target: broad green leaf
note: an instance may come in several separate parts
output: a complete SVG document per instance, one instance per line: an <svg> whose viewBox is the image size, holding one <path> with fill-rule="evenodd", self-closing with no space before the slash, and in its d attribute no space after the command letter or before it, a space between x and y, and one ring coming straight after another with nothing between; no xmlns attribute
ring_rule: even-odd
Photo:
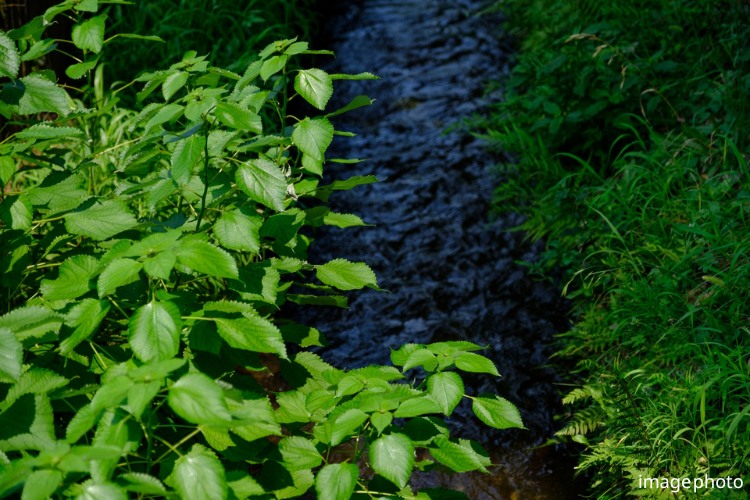
<svg viewBox="0 0 750 500"><path fill-rule="evenodd" d="M315 480L315 487L319 500L341 500L351 498L355 488L359 475L359 470L356 464L342 463L336 464L329 464L323 467L318 473Z"/></svg>
<svg viewBox="0 0 750 500"><path fill-rule="evenodd" d="M145 126L144 132L148 134L152 128L162 124L173 120L182 115L185 109L184 105L174 103L170 103L162 106L149 120Z"/></svg>
<svg viewBox="0 0 750 500"><path fill-rule="evenodd" d="M323 70L313 68L308 70L300 70L295 77L294 86L295 91L307 101L319 110L323 110L331 97L333 92L333 85L330 76Z"/></svg>
<svg viewBox="0 0 750 500"><path fill-rule="evenodd" d="M45 307L39 306L27 306L13 310L4 316L0 316L0 328L4 327L13 331L19 341L23 341L28 338L37 338L49 333L57 333L63 323L63 316Z"/></svg>
<svg viewBox="0 0 750 500"><path fill-rule="evenodd" d="M217 119L226 126L238 130L249 131L258 134L262 134L263 130L260 115L249 110L245 109L237 104L228 102L219 102L214 111Z"/></svg>
<svg viewBox="0 0 750 500"><path fill-rule="evenodd" d="M324 224L342 228L365 226L369 226L358 216L353 214L328 212L323 218Z"/></svg>
<svg viewBox="0 0 750 500"><path fill-rule="evenodd" d="M284 54L271 57L265 61L263 63L260 69L260 74L261 78L265 81L275 74L283 69L286 64L288 60L289 56Z"/></svg>
<svg viewBox="0 0 750 500"><path fill-rule="evenodd" d="M20 56L14 41L3 32L0 32L0 75L14 80L18 75L21 61Z"/></svg>
<svg viewBox="0 0 750 500"><path fill-rule="evenodd" d="M161 252L145 259L144 258L143 265L144 271L150 276L157 279L168 280L171 272L176 263L176 257L173 253L165 252Z"/></svg>
<svg viewBox="0 0 750 500"><path fill-rule="evenodd" d="M411 355L416 351L424 348L424 346L420 344L409 343L403 345L399 348L394 350L392 348L390 355L391 362L396 366L403 366Z"/></svg>
<svg viewBox="0 0 750 500"><path fill-rule="evenodd" d="M379 474L396 485L400 488L404 488L411 476L414 465L415 457L415 449L410 439L406 436L399 433L382 436L371 444L369 452L370 462L375 472Z"/></svg>
<svg viewBox="0 0 750 500"><path fill-rule="evenodd" d="M437 367L438 363L436 356L432 352L425 348L420 348L411 353L403 364L403 372L418 366L422 366L428 372L434 371Z"/></svg>
<svg viewBox="0 0 750 500"><path fill-rule="evenodd" d="M53 497L53 495L63 481L63 473L57 470L42 469L44 470L37 470L30 474L25 483L21 497L21 500L46 500Z"/></svg>
<svg viewBox="0 0 750 500"><path fill-rule="evenodd" d="M355 408L347 410L332 422L331 445L335 446L354 435L359 428L367 421L369 415L358 409Z"/></svg>
<svg viewBox="0 0 750 500"><path fill-rule="evenodd" d="M90 405L95 409L108 409L115 406L119 406L126 398L129 390L132 386L132 381L127 377L123 375L118 375L108 380L102 385L99 388L92 399Z"/></svg>
<svg viewBox="0 0 750 500"><path fill-rule="evenodd" d="M499 396L493 398L477 397L472 397L472 410L478 418L488 426L499 429L514 428L524 428L521 416L515 405Z"/></svg>
<svg viewBox="0 0 750 500"><path fill-rule="evenodd" d="M253 200L280 212L284 212L284 201L287 191L287 180L279 167L269 160L257 159L243 164L237 169L236 180L238 187Z"/></svg>
<svg viewBox="0 0 750 500"><path fill-rule="evenodd" d="M170 373L182 367L186 361L185 359L171 359L163 361L154 361L128 371L128 375L133 381L142 382L148 382L165 378Z"/></svg>
<svg viewBox="0 0 750 500"><path fill-rule="evenodd" d="M186 185L190 180L194 167L202 158L206 144L206 136L199 134L193 134L188 137L177 142L174 150L171 155L171 171L173 179L180 185Z"/></svg>
<svg viewBox="0 0 750 500"><path fill-rule="evenodd" d="M78 174L58 173L53 173L45 178L43 182L27 192L29 198L35 206L46 205L50 211L44 215L51 216L63 212L67 212L81 205L85 202L90 199L87 191L81 188L84 178Z"/></svg>
<svg viewBox="0 0 750 500"><path fill-rule="evenodd" d="M99 53L103 47L105 27L106 13L89 19L73 26L72 31L72 41L79 49L86 50L90 50L95 53Z"/></svg>
<svg viewBox="0 0 750 500"><path fill-rule="evenodd" d="M427 386L429 395L437 404L445 415L449 416L461 400L464 394L464 385L460 375L454 372L441 372L430 375L427 380Z"/></svg>
<svg viewBox="0 0 750 500"><path fill-rule="evenodd" d="M162 381L152 381L132 384L128 391L127 400L127 411L139 421L146 408L153 400L156 397L162 386Z"/></svg>
<svg viewBox="0 0 750 500"><path fill-rule="evenodd" d="M0 404L0 412L4 412L11 405L20 397L26 394L47 394L68 384L70 380L50 370L39 368L31 368L22 374L20 380L8 390L4 400Z"/></svg>
<svg viewBox="0 0 750 500"><path fill-rule="evenodd" d="M99 61L99 57L93 57L95 58L90 58L83 62L71 65L66 68L65 73L69 78L76 80L84 77L88 73L96 67Z"/></svg>
<svg viewBox="0 0 750 500"><path fill-rule="evenodd" d="M129 325L129 342L134 354L143 362L167 360L176 356L179 350L179 346L181 326L181 321L178 308L170 302L159 302L153 301L140 307L131 318Z"/></svg>
<svg viewBox="0 0 750 500"><path fill-rule="evenodd" d="M60 353L64 356L69 356L78 345L94 333L106 316L110 308L110 302L106 300L98 300L90 298L82 301L72 308L66 317L66 324L75 328L73 332L60 343Z"/></svg>
<svg viewBox="0 0 750 500"><path fill-rule="evenodd" d="M108 200L93 205L83 210L69 213L64 216L66 229L73 234L87 236L99 241L107 239L117 234L136 226L138 221L122 201Z"/></svg>
<svg viewBox="0 0 750 500"><path fill-rule="evenodd" d="M282 429L277 421L272 407L267 397L259 397L255 399L244 399L240 401L229 399L228 404L231 413L234 418L229 430L247 441L254 441L264 437L273 435L278 436L282 436Z"/></svg>
<svg viewBox="0 0 750 500"><path fill-rule="evenodd" d="M327 263L316 266L316 275L319 280L325 284L332 286L341 290L351 290L360 289L366 286L373 288L377 288L377 279L373 271L365 263L356 263L350 262L344 259L335 259Z"/></svg>
<svg viewBox="0 0 750 500"><path fill-rule="evenodd" d="M363 72L356 74L334 74L330 75L333 80L377 80L380 78L375 75L371 73L367 72Z"/></svg>
<svg viewBox="0 0 750 500"><path fill-rule="evenodd" d="M16 81L12 84L6 85L4 90L0 94L0 102L6 94L20 96L16 101L7 101L17 103L17 113L23 115L32 115L42 113L52 112L67 116L73 109L68 96L64 90L55 83L37 74L33 73Z"/></svg>
<svg viewBox="0 0 750 500"><path fill-rule="evenodd" d="M21 61L29 61L34 60L40 58L56 49L57 43L52 39L44 39L36 42L21 56Z"/></svg>
<svg viewBox="0 0 750 500"><path fill-rule="evenodd" d="M162 86L162 92L165 101L169 101L172 96L177 92L186 84L190 74L184 71L178 71L180 72L170 73L165 79Z"/></svg>
<svg viewBox="0 0 750 500"><path fill-rule="evenodd" d="M97 273L99 264L96 258L90 255L75 255L65 260L60 266L57 279L51 280L43 279L41 282L40 291L47 300L72 300L88 292L92 287L89 282Z"/></svg>
<svg viewBox="0 0 750 500"><path fill-rule="evenodd" d="M21 378L22 368L23 351L21 343L17 339L13 331L7 328L0 328L0 382L5 383L15 383Z"/></svg>
<svg viewBox="0 0 750 500"><path fill-rule="evenodd" d="M0 415L0 450L6 451L25 450L41 450L49 448L56 441L54 421L54 417L51 404L46 394L25 394L19 398Z"/></svg>
<svg viewBox="0 0 750 500"><path fill-rule="evenodd" d="M273 353L287 359L286 348L281 333L275 325L268 320L259 316L248 316L238 319L227 319L219 318L215 319L219 335L232 347L254 352Z"/></svg>
<svg viewBox="0 0 750 500"><path fill-rule="evenodd" d="M227 471L228 486L236 498L241 499L264 495L267 491L250 475L244 471Z"/></svg>
<svg viewBox="0 0 750 500"><path fill-rule="evenodd" d="M100 298L113 294L118 287L123 286L138 280L140 271L143 268L141 263L129 258L120 258L110 262L100 275L97 281L97 291Z"/></svg>
<svg viewBox="0 0 750 500"><path fill-rule="evenodd" d="M378 432L380 434L391 424L394 416L391 412L386 411L384 412L375 412L370 415L370 420L373 426Z"/></svg>
<svg viewBox="0 0 750 500"><path fill-rule="evenodd" d="M16 171L16 163L11 156L0 156L0 184L5 185L12 178Z"/></svg>
<svg viewBox="0 0 750 500"><path fill-rule="evenodd" d="M83 136L83 131L78 128L72 127L60 127L54 126L44 123L40 123L27 128L16 134L16 137L26 139L48 139L71 138L79 138Z"/></svg>
<svg viewBox="0 0 750 500"><path fill-rule="evenodd" d="M481 449L478 444L465 440L459 440L458 444L442 436L437 436L434 441L436 446L427 448L435 460L455 471L461 473L476 470L487 472L486 467L491 465L491 461L488 456L485 450Z"/></svg>
<svg viewBox="0 0 750 500"><path fill-rule="evenodd" d="M0 497L7 498L13 493L17 494L17 490L21 488L29 477L33 472L36 459L30 456L25 458L21 458L8 462L6 455L0 451L3 460L2 467L0 467Z"/></svg>
<svg viewBox="0 0 750 500"><path fill-rule="evenodd" d="M169 406L179 415L186 420L195 424L224 424L232 420L221 389L214 380L201 373L189 373L182 377L170 387L168 395Z"/></svg>
<svg viewBox="0 0 750 500"><path fill-rule="evenodd" d="M326 115L328 118L339 115L358 108L370 105L374 102L374 100L365 95L358 95L349 102L346 106Z"/></svg>
<svg viewBox="0 0 750 500"><path fill-rule="evenodd" d="M128 491L145 495L150 495L167 496L167 490L161 481L155 477L148 474L137 472L129 472L120 475L116 478L116 482L123 488Z"/></svg>
<svg viewBox="0 0 750 500"><path fill-rule="evenodd" d="M306 118L297 123L292 134L292 138L295 144L302 152L316 160L320 161L324 160L324 153L332 142L334 131L334 127L328 119L323 117L312 118Z"/></svg>
<svg viewBox="0 0 750 500"><path fill-rule="evenodd" d="M284 52L285 54L290 55L294 55L302 53L306 51L309 47L308 42L295 42L290 45Z"/></svg>
<svg viewBox="0 0 750 500"><path fill-rule="evenodd" d="M323 458L316 448L313 442L308 439L298 436L291 436L283 438L279 443L278 446L284 460L286 469L290 471L310 469L317 467L322 463Z"/></svg>
<svg viewBox="0 0 750 500"><path fill-rule="evenodd" d="M111 483L86 483L83 487L83 491L78 495L76 496L76 500L128 500L127 492L116 485Z"/></svg>
<svg viewBox="0 0 750 500"><path fill-rule="evenodd" d="M31 227L33 214L33 208L31 203L26 195L20 196L8 196L0 204L0 219L4 222L6 226L15 229L26 230Z"/></svg>
<svg viewBox="0 0 750 500"><path fill-rule="evenodd" d="M190 239L183 239L178 242L176 250L176 256L178 262L197 272L211 276L229 278L238 278L238 273L237 264L232 256L227 252L207 242Z"/></svg>
<svg viewBox="0 0 750 500"><path fill-rule="evenodd" d="M257 253L260 251L260 229L263 223L262 219L256 215L247 215L243 213L238 209L230 212L225 212L215 223L213 228L215 236L221 245L227 249Z"/></svg>
<svg viewBox="0 0 750 500"><path fill-rule="evenodd" d="M496 376L500 376L493 362L484 356L473 353L466 352L459 355L455 360L455 366L459 369L467 372L482 373L487 373Z"/></svg>
<svg viewBox="0 0 750 500"><path fill-rule="evenodd" d="M199 444L195 444L189 453L179 458L176 462L169 482L175 489L182 499L201 499L222 500L227 498L228 492L225 471L221 463L212 452Z"/></svg>
<svg viewBox="0 0 750 500"><path fill-rule="evenodd" d="M401 403L397 410L395 411L394 416L398 418L408 418L430 414L439 413L441 409L434 400L427 396L423 396L421 397L411 398Z"/></svg>
<svg viewBox="0 0 750 500"><path fill-rule="evenodd" d="M75 4L73 8L78 11L86 12L90 12L94 13L98 11L99 6L98 4L98 0L81 0L76 4Z"/></svg>

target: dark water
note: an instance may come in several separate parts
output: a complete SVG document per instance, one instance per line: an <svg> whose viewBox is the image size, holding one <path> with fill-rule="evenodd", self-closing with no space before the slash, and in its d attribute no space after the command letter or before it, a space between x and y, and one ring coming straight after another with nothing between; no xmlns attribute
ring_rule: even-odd
<svg viewBox="0 0 750 500"><path fill-rule="evenodd" d="M341 106L358 93L377 99L375 105L335 118L336 129L356 132L357 138L336 138L327 157L365 158L369 161L355 165L328 164L329 176L340 178L373 173L384 181L331 197L335 211L357 213L376 227L340 230L332 227L318 233L309 260L315 263L338 257L370 263L387 293L368 291L353 295L349 310L302 311L304 321L324 331L331 345L321 354L338 366L352 368L371 363L388 364L389 350L409 342L424 343L459 338L491 347L485 354L494 360L503 378L466 377L467 393L496 392L518 405L528 430L493 431L478 426L468 407L460 407L453 421L455 434L479 440L489 449L497 466L491 475L421 476L414 481L418 487L442 485L464 490L470 498L575 498L571 459L564 449L553 447L537 448L555 432L554 415L560 412L557 375L548 365L553 335L565 328L565 308L555 288L530 280L517 260L533 260L538 250L523 241L523 235L505 231L521 221L513 215L490 221L488 214L492 190L498 181L491 166L507 159L492 153L456 123L502 98L502 90L486 93L487 82L508 76L510 43L501 36L499 15L476 15L487 3L477 0L366 0L329 5L326 20L328 38L319 47L336 51L336 62L326 70L346 73L375 72L381 81L336 82L335 97Z"/></svg>

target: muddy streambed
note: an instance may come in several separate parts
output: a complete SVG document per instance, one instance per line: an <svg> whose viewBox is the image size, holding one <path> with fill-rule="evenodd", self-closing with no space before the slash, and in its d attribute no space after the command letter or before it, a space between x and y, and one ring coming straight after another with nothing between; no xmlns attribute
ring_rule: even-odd
<svg viewBox="0 0 750 500"><path fill-rule="evenodd" d="M346 73L375 72L379 81L337 82L332 109L360 93L377 100L374 105L335 118L336 129L357 133L355 138L335 138L327 157L368 159L356 165L328 164L328 175L338 179L374 173L382 182L332 196L334 211L356 213L375 227L348 229L329 228L318 232L309 256L312 263L340 257L368 263L377 273L380 286L389 293L369 291L353 295L348 310L305 308L300 319L323 330L331 345L320 353L340 367L355 368L369 363L388 364L389 350L409 342L425 343L459 338L492 347L486 354L494 360L503 378L466 377L467 393L496 392L518 405L528 430L493 431L478 426L468 407L461 406L452 420L456 434L481 441L497 464L491 475L471 474L464 477L433 474L416 478L417 486L448 486L465 491L470 498L571 498L571 458L558 447L536 448L554 433L553 416L560 412L556 373L547 366L552 336L565 328L565 310L556 289L529 279L518 260L532 260L537 249L524 242L522 234L505 232L520 221L514 215L491 221L488 214L493 185L492 165L503 160L455 124L502 97L501 91L486 93L487 81L502 79L509 71L510 44L499 36L500 18L496 14L477 16L486 3L480 0L360 0L327 7L325 39L317 44L336 53L336 61L326 70Z"/></svg>

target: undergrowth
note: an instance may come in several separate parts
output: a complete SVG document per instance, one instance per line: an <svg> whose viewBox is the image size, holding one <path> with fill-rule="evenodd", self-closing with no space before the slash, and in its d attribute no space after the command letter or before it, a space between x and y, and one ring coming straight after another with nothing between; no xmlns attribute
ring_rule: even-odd
<svg viewBox="0 0 750 500"><path fill-rule="evenodd" d="M676 492L672 487L644 487L641 478L734 477L750 482L750 175L747 163L750 134L747 97L750 90L750 5L735 1L668 1L600 2L596 1L504 0L496 6L508 14L508 28L520 42L517 63L507 84L506 100L493 108L490 118L476 119L477 133L516 158L502 167L504 180L495 193L497 210L522 212L526 221L519 227L535 239L546 239L546 249L539 261L528 265L539 274L550 276L553 269L564 270L563 292L572 299L574 326L560 337L558 357L578 362L568 381L575 387L563 399L570 409L557 438L584 444L580 468L592 475L591 492L599 498L616 498L631 494L659 497L680 494L745 498L745 491L732 488Z"/></svg>

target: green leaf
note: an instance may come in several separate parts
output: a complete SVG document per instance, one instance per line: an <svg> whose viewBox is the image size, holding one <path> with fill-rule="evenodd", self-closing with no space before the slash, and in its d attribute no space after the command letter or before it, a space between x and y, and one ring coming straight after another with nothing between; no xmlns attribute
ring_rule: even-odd
<svg viewBox="0 0 750 500"><path fill-rule="evenodd" d="M284 201L287 191L287 179L281 171L273 162L264 159L250 160L237 168L236 181L239 188L253 200L280 212L284 211Z"/></svg>
<svg viewBox="0 0 750 500"><path fill-rule="evenodd" d="M262 134L263 130L260 115L249 110L243 108L237 104L228 102L219 102L214 111L216 116L219 121L228 127L239 130L248 131L258 134Z"/></svg>
<svg viewBox="0 0 750 500"><path fill-rule="evenodd" d="M178 242L176 253L176 257L178 262L197 272L212 276L228 278L238 278L238 273L237 264L232 256L227 252L209 243L203 241L190 239L183 239Z"/></svg>
<svg viewBox="0 0 750 500"><path fill-rule="evenodd" d="M56 441L53 410L48 397L44 394L27 394L19 398L0 415L0 449L4 451L25 450L41 450L49 448Z"/></svg>
<svg viewBox="0 0 750 500"><path fill-rule="evenodd" d="M173 120L182 115L185 109L184 105L174 103L170 103L162 106L149 120L145 126L144 132L148 134L153 127L154 127Z"/></svg>
<svg viewBox="0 0 750 500"><path fill-rule="evenodd" d="M73 108L65 91L55 83L41 76L37 72L16 81L12 84L6 84L0 95L0 102L4 100L17 106L17 113L21 115L32 115L42 113L52 112L67 116Z"/></svg>
<svg viewBox="0 0 750 500"><path fill-rule="evenodd" d="M398 418L409 418L424 415L437 413L441 411L441 409L434 400L427 396L408 399L401 403L397 410L395 411L394 416Z"/></svg>
<svg viewBox="0 0 750 500"><path fill-rule="evenodd" d="M369 415L358 409L354 408L345 411L345 412L336 418L332 425L331 441L330 444L335 447L346 439L354 435L359 428L367 421Z"/></svg>
<svg viewBox="0 0 750 500"><path fill-rule="evenodd" d="M99 7L98 0L80 0L74 7L75 10L83 12L93 12L91 13L97 12Z"/></svg>
<svg viewBox="0 0 750 500"><path fill-rule="evenodd" d="M324 224L342 228L365 226L369 225L362 221L361 218L354 214L338 213L328 212L323 218L323 222Z"/></svg>
<svg viewBox="0 0 750 500"><path fill-rule="evenodd" d="M0 75L12 79L17 78L19 72L21 60L20 59L20 55L17 49L14 41L3 32L0 32Z"/></svg>
<svg viewBox="0 0 750 500"><path fill-rule="evenodd" d="M207 449L199 444L195 444L187 455L182 456L177 460L169 482L170 482L182 499L211 499L221 500L227 498L228 490L224 468L216 456Z"/></svg>
<svg viewBox="0 0 750 500"><path fill-rule="evenodd" d="M171 97L183 87L187 82L190 74L184 71L178 71L180 72L170 73L166 78L162 86L162 92L165 101L169 101Z"/></svg>
<svg viewBox="0 0 750 500"><path fill-rule="evenodd" d="M342 463L325 465L318 473L315 480L315 487L319 500L341 500L351 498L355 488L359 475L359 470L356 464Z"/></svg>
<svg viewBox="0 0 750 500"><path fill-rule="evenodd" d="M99 56L87 59L86 61L68 66L65 71L65 74L70 78L75 80L81 78L96 67L99 61Z"/></svg>
<svg viewBox="0 0 750 500"><path fill-rule="evenodd" d="M128 498L127 493L114 484L108 483L93 483L89 482L84 485L81 493L76 496L76 500L127 500Z"/></svg>
<svg viewBox="0 0 750 500"><path fill-rule="evenodd" d="M27 128L16 134L16 138L31 139L48 139L71 138L79 138L84 136L83 131L78 128L70 127L52 126L46 123L40 123Z"/></svg>
<svg viewBox="0 0 750 500"><path fill-rule="evenodd" d="M20 378L22 371L23 348L13 332L8 328L0 328L0 382L5 383L12 383L17 382Z"/></svg>
<svg viewBox="0 0 750 500"><path fill-rule="evenodd" d="M16 171L16 163L11 156L0 156L0 184L4 186L12 178Z"/></svg>
<svg viewBox="0 0 750 500"><path fill-rule="evenodd" d="M137 220L122 201L107 200L80 211L68 213L64 216L66 229L73 234L87 236L99 241L107 239L117 234L137 226Z"/></svg>
<svg viewBox="0 0 750 500"><path fill-rule="evenodd" d="M79 49L86 50L90 50L95 53L99 53L103 47L105 27L106 13L89 19L73 26L72 31L72 41Z"/></svg>
<svg viewBox="0 0 750 500"><path fill-rule="evenodd" d="M131 318L129 325L129 343L135 355L143 362L167 360L174 357L178 354L181 328L181 320L178 308L170 302L159 302L153 301L140 307Z"/></svg>
<svg viewBox="0 0 750 500"><path fill-rule="evenodd" d="M313 442L308 439L298 436L284 437L279 443L278 446L284 460L286 469L290 471L310 469L317 467L322 463L323 458L316 448Z"/></svg>
<svg viewBox="0 0 750 500"><path fill-rule="evenodd" d="M461 400L464 394L464 385L460 375L454 372L441 372L430 375L427 380L427 386L429 395L437 404L446 416L450 415Z"/></svg>
<svg viewBox="0 0 750 500"><path fill-rule="evenodd" d="M164 361L152 362L128 371L128 375L133 381L142 382L148 382L165 378L170 373L184 366L186 359L170 359Z"/></svg>
<svg viewBox="0 0 750 500"><path fill-rule="evenodd" d="M198 134L193 134L188 137L179 141L171 155L171 171L173 179L180 185L184 185L189 182L194 168L203 155L206 143L206 136Z"/></svg>
<svg viewBox="0 0 750 500"><path fill-rule="evenodd" d="M429 447L430 454L440 463L459 473L467 472L475 470L479 470L483 472L487 472L486 467L492 464L486 452L475 443L465 440L459 440L458 444L442 436L437 436L434 441L436 447Z"/></svg>
<svg viewBox="0 0 750 500"><path fill-rule="evenodd" d="M366 286L377 289L377 279L373 271L365 263L353 263L343 259L335 259L325 264L315 266L317 278L326 285L332 286L341 290L351 290L360 289Z"/></svg>
<svg viewBox="0 0 750 500"><path fill-rule="evenodd" d="M49 333L57 333L63 323L63 316L45 307L39 306L27 306L16 309L5 315L0 317L0 328L4 327L13 331L19 341L23 341L28 338L37 338Z"/></svg>
<svg viewBox="0 0 750 500"><path fill-rule="evenodd" d="M148 474L137 472L130 472L119 475L116 480L120 486L128 491L145 495L150 495L167 496L167 492L165 487L161 481L155 477Z"/></svg>
<svg viewBox="0 0 750 500"><path fill-rule="evenodd" d="M461 370L468 372L479 373L487 373L496 376L500 376L493 362L484 356L473 353L462 353L454 361L456 367Z"/></svg>
<svg viewBox="0 0 750 500"><path fill-rule="evenodd" d="M420 348L411 353L403 364L403 372L418 366L422 366L424 370L430 372L435 370L439 364L434 353L425 348Z"/></svg>
<svg viewBox="0 0 750 500"><path fill-rule="evenodd" d="M43 470L37 470L30 474L25 483L21 497L21 500L46 500L53 497L53 495L63 481L63 473L57 470L51 470L45 469Z"/></svg>
<svg viewBox="0 0 750 500"><path fill-rule="evenodd" d="M215 236L221 245L227 249L257 253L260 251L260 229L263 223L262 219L256 215L247 215L238 209L233 211L224 213L215 223L213 228Z"/></svg>
<svg viewBox="0 0 750 500"><path fill-rule="evenodd" d="M254 352L273 353L287 359L286 348L281 333L275 325L268 320L259 316L248 316L238 319L230 319L216 318L217 331L222 338L232 347Z"/></svg>
<svg viewBox="0 0 750 500"><path fill-rule="evenodd" d="M375 75L371 73L367 72L363 72L356 74L334 74L330 75L333 80L377 80L380 78Z"/></svg>
<svg viewBox="0 0 750 500"><path fill-rule="evenodd" d="M228 409L221 389L214 380L201 373L190 373L183 376L169 388L168 399L169 406L180 416L189 422L196 424L225 424L232 419Z"/></svg>
<svg viewBox="0 0 750 500"><path fill-rule="evenodd" d="M48 39L36 41L21 57L21 61L29 61L34 60L40 58L49 53L53 51L57 46L56 40Z"/></svg>
<svg viewBox="0 0 750 500"><path fill-rule="evenodd" d="M472 398L472 410L479 419L487 425L496 429L517 428L524 428L521 416L515 405L499 396L493 398L479 397Z"/></svg>
<svg viewBox="0 0 750 500"><path fill-rule="evenodd" d="M142 267L141 263L132 259L126 258L121 258L111 261L100 275L97 281L97 290L100 298L113 294L117 288L138 280L139 274Z"/></svg>
<svg viewBox="0 0 750 500"><path fill-rule="evenodd" d="M377 430L379 434L383 432L392 422L394 415L390 412L384 411L386 412L375 412L370 415L370 419L373 426Z"/></svg>
<svg viewBox="0 0 750 500"><path fill-rule="evenodd" d="M379 474L396 485L400 488L404 488L411 476L414 465L415 457L415 449L410 439L406 436L399 433L382 436L372 443L369 451L370 461L375 472Z"/></svg>
<svg viewBox="0 0 750 500"><path fill-rule="evenodd" d="M297 123L292 134L292 139L300 151L318 161L323 161L325 152L333 140L334 128L328 119L323 117L312 118L306 118Z"/></svg>
<svg viewBox="0 0 750 500"><path fill-rule="evenodd" d="M289 56L284 54L271 57L265 61L260 69L260 74L261 78L265 81L272 76L283 69L286 64L288 60Z"/></svg>
<svg viewBox="0 0 750 500"><path fill-rule="evenodd" d="M68 356L72 353L76 346L93 334L106 316L110 308L110 302L105 300L98 300L90 298L82 301L75 306L66 316L66 324L75 327L74 331L60 343L60 353L64 356Z"/></svg>
<svg viewBox="0 0 750 500"><path fill-rule="evenodd" d="M31 228L33 213L33 207L27 196L22 196L8 196L0 204L0 218L9 228L24 230Z"/></svg>
<svg viewBox="0 0 750 500"><path fill-rule="evenodd" d="M374 100L365 95L358 95L349 102L346 106L326 115L328 118L336 116L358 108L371 105L374 101Z"/></svg>
<svg viewBox="0 0 750 500"><path fill-rule="evenodd" d="M53 280L43 279L41 282L40 291L47 300L72 300L88 292L91 288L90 281L97 273L99 264L96 258L90 255L75 255L65 260L60 266L58 277Z"/></svg>
<svg viewBox="0 0 750 500"><path fill-rule="evenodd" d="M325 71L313 68L308 70L300 70L295 77L294 88L304 99L318 109L323 110L331 97L333 92L333 86L331 78Z"/></svg>

